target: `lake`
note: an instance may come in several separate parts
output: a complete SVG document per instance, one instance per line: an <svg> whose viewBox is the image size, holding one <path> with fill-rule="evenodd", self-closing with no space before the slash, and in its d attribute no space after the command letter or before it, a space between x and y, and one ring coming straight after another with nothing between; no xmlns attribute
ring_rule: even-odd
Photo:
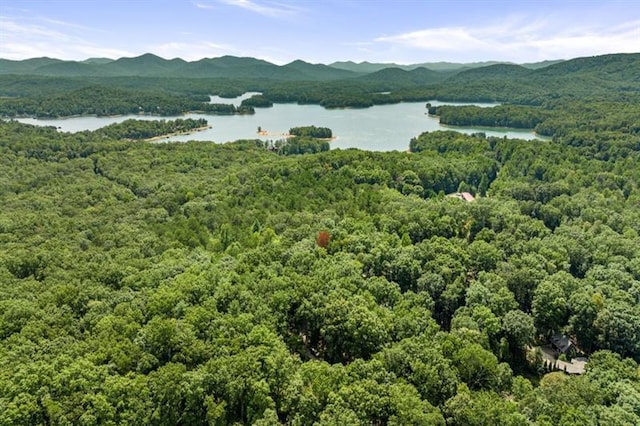
<svg viewBox="0 0 640 426"><path fill-rule="evenodd" d="M132 118L143 120L151 120L183 118L205 118L212 128L204 131L162 139L162 142L183 142L193 140L220 143L242 139L250 139L277 140L292 127L312 125L331 128L336 139L331 142L331 148L357 148L365 150L380 151L404 150L408 149L410 139L426 131L447 130L454 130L465 133L483 132L491 136L527 139L547 139L534 134L531 130L446 126L440 124L437 117L431 117L426 114L426 102L407 102L396 104L375 106L368 108L327 109L317 105L277 104L270 108L256 108L255 115L241 115L221 116L202 114L186 114L179 117L138 116L100 117L87 116L48 120L42 119L22 118L18 120L25 123L59 127L61 131L74 132L86 130L94 130L112 123L120 122ZM233 99L212 97L212 102L240 105L241 100L253 94L247 93L241 97ZM433 105L470 105L433 101L429 101ZM258 127L270 133L267 137L257 135ZM472 105L489 107L497 105L476 103Z"/></svg>

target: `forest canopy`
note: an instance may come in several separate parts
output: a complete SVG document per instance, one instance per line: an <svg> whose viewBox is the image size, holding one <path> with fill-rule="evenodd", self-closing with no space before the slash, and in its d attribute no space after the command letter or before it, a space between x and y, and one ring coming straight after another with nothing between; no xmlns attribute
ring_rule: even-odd
<svg viewBox="0 0 640 426"><path fill-rule="evenodd" d="M384 424L485 425L640 424L640 103L627 67L612 75L609 57L598 62L611 83L595 88L585 83L602 75L594 61L581 61L582 77L529 98L535 78L566 80L559 63L524 80L477 71L445 89L452 95L472 92L486 78L486 94L500 82L523 89L504 93L512 104L494 108L442 108L439 114L461 120L494 120L492 126L527 121L552 139L529 141L447 131L425 132L408 141L410 153L330 149L329 141L315 140L309 132L276 145L253 139L227 143L152 143L129 140L155 133L207 124L187 121L128 122L91 132L69 133L0 119L0 415L0 424L232 424L351 425ZM562 358L588 357L584 374L571 374L536 348L547 345L558 333L571 339L576 349ZM2 106L38 103L27 93L19 101L2 99ZM301 97L305 84L296 81L287 89ZM131 101L115 88L108 101ZM476 195L471 203L449 195L460 192ZM287 82L278 82L282 96Z"/></svg>

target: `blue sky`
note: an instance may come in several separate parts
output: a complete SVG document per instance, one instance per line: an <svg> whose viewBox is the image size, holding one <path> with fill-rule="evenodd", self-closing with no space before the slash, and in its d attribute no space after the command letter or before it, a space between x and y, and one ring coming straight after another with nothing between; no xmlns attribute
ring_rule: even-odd
<svg viewBox="0 0 640 426"><path fill-rule="evenodd" d="M328 63L345 60L378 62L415 63L441 61L466 62L497 60L521 63L552 59L565 59L609 53L640 52L640 0L591 1L417 0L182 0L0 0L0 58L21 59L46 56L64 59L81 60L92 57L130 57L150 52L166 58L180 57L189 60L227 55L258 57L281 65L297 59L315 63Z"/></svg>

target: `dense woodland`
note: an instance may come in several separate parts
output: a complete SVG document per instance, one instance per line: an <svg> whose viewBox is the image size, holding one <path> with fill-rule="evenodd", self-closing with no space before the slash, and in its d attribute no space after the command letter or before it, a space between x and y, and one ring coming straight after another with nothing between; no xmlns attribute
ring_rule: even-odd
<svg viewBox="0 0 640 426"><path fill-rule="evenodd" d="M88 424L425 425L640 425L640 110L638 98L640 79L626 68L630 55L621 55L617 75L608 56L600 62L610 86L582 86L578 78L555 94L539 85L541 102L484 109L442 107L436 112L458 122L509 125L525 121L553 139L532 141L461 134L453 131L424 133L406 142L411 152L374 152L328 149L330 142L297 136L277 146L250 140L218 145L199 142L160 144L129 141L124 133L102 131L70 133L5 120L0 122L0 403L0 424ZM533 348L560 331L572 337L589 360L583 376L551 370ZM466 80L458 76L448 93L471 93L482 77ZM470 191L478 197L470 203L445 195L457 191ZM598 64L584 60L581 75L598 75ZM524 83L510 100L521 101L531 87ZM34 77L54 87L59 78ZM495 70L506 86L521 84L500 74ZM35 94L23 94L23 102L33 102ZM291 82L291 93L306 83Z"/></svg>
<svg viewBox="0 0 640 426"><path fill-rule="evenodd" d="M129 140L145 140L168 135L186 133L196 130L208 127L208 122L204 119L187 119L163 120L141 120L129 119L119 123L114 123L103 127L91 133L106 138L120 140L124 139Z"/></svg>
<svg viewBox="0 0 640 426"><path fill-rule="evenodd" d="M31 116L41 118L64 117L83 115L105 116L142 114L164 116L173 116L188 112L200 112L210 114L226 115L237 114L251 114L255 113L254 107L247 105L236 107L232 104L223 104L209 103L209 96L168 93L159 89L149 90L109 88L101 85L84 87L71 91L52 95L46 94L31 96L9 97L0 100L0 115L10 117Z"/></svg>

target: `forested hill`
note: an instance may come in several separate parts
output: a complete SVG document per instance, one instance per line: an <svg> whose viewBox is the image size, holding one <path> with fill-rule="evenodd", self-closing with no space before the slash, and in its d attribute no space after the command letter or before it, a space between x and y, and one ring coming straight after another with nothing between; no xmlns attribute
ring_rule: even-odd
<svg viewBox="0 0 640 426"><path fill-rule="evenodd" d="M127 111L166 115L206 109L210 94L233 97L252 91L262 92L263 97L251 105L267 107L280 101L322 105L328 108L345 107L362 107L406 101L433 101L495 102L524 105L549 111L565 107L568 101L640 103L640 54L618 54L570 60L535 69L511 64L496 64L465 70L434 71L420 66L409 71L394 66L365 74L297 60L282 67L252 58L224 57L188 62L179 59L167 60L152 55L108 61L65 62L44 58L17 62L0 60L0 73L5 73L0 81L0 116L10 117L19 116L53 117L74 114L120 114ZM161 108L146 108L155 101Z"/></svg>
<svg viewBox="0 0 640 426"><path fill-rule="evenodd" d="M401 65L392 63L382 64L343 62L337 62L329 65L312 64L299 60L280 66L259 59L228 56L209 58L188 62L178 58L168 60L152 54L145 54L137 57L116 59L96 58L80 61L67 61L49 58L37 58L20 61L0 59L0 74L25 74L55 76L111 77L119 76L172 77L235 77L287 79L339 79L368 74L388 68L395 68L411 71L421 67L446 75L470 69L482 68L501 63L497 62L484 62L463 64L442 62ZM538 69L561 61L547 61L522 65L528 69Z"/></svg>
<svg viewBox="0 0 640 426"><path fill-rule="evenodd" d="M465 64L445 63L427 63L411 65L356 63L350 62L338 62L330 65L312 64L299 60L280 66L259 59L228 56L209 58L188 62L179 58L168 60L152 54L145 54L137 57L116 59L96 58L80 61L67 61L49 58L37 58L20 61L0 59L0 74L23 74L47 76L102 77L130 76L201 78L209 77L256 78L264 78L294 80L332 80L348 78L369 74L388 68L395 68L410 71L420 68L426 68L445 77L467 69L482 68L499 63L495 62L486 62ZM549 61L540 63L524 64L528 69L536 69L561 61Z"/></svg>
<svg viewBox="0 0 640 426"><path fill-rule="evenodd" d="M502 62L491 61L468 63L433 62L405 65L393 63L376 63L364 62L356 63L352 61L338 61L329 65L332 67L358 72L369 73L381 70L387 68L399 68L408 71L422 67L435 71L450 72L456 72L467 69L480 68L501 63ZM563 60L549 60L540 62L519 64L530 69L536 69L545 67L557 63L563 62Z"/></svg>
<svg viewBox="0 0 640 426"><path fill-rule="evenodd" d="M85 62L67 61L45 58L18 61L0 60L0 74L26 74L46 76L85 77L120 77L127 76L150 77L213 78L241 78L285 80L333 80L361 75L357 73L320 64L311 64L301 61L295 61L287 65L279 66L263 60L230 56L215 58L206 58L196 61L188 62L178 58L167 60L152 54L146 54L133 58L123 58L106 62Z"/></svg>
<svg viewBox="0 0 640 426"><path fill-rule="evenodd" d="M474 69L475 78L426 86L410 81L284 81L260 86L252 80L3 76L0 86L18 97L0 100L3 110L28 108L45 113L122 108L193 108L214 90L230 95L250 88L264 91L255 104L284 101L370 104L434 96L443 98L500 97L513 103L492 108L447 106L428 110L451 124L518 125L554 136L549 141L526 141L447 132L424 133L407 142L411 152L326 151L329 141L308 142L310 136L332 137L331 129L311 126L290 130L302 139L275 146L256 139L220 145L210 143L150 144L139 139L206 125L202 122L121 123L93 132L70 133L0 119L0 425L69 424L142 425L517 425L640 425L640 111L637 54L575 60L534 71L495 65L495 77ZM571 338L575 349L553 362L537 347L547 345L557 333ZM569 375L559 361L588 356L585 374ZM225 58L226 67L270 67L252 60ZM394 69L391 76L411 76L413 72ZM156 72L167 64L149 57ZM309 65L296 63L298 73Z"/></svg>
<svg viewBox="0 0 640 426"><path fill-rule="evenodd" d="M540 104L545 100L578 92L581 97L592 94L612 96L620 92L637 94L640 90L640 54L619 54L573 59L568 61L521 65L495 63L474 65L470 68L438 68L434 70L424 66L366 66L358 71L353 67L335 67L298 61L280 66L258 59L226 56L190 62L179 59L166 60L150 53L138 57L113 60L90 60L79 62L40 58L18 61L0 59L0 74L4 75L0 85L0 96L19 97L65 92L72 88L81 89L89 86L103 85L109 88L144 88L190 94L206 95L216 93L240 94L245 91L274 91L273 102L279 99L336 106L362 106L406 100L437 98L443 100L494 101L530 104ZM388 97L376 96L379 91L392 91ZM284 98L277 94L281 88L288 92ZM317 97L328 98L324 103Z"/></svg>
<svg viewBox="0 0 640 426"><path fill-rule="evenodd" d="M431 84L441 82L450 77L453 73L438 72L422 67L416 68L412 70L408 71L398 68L392 67L394 68L386 68L358 78L362 81L401 84Z"/></svg>

